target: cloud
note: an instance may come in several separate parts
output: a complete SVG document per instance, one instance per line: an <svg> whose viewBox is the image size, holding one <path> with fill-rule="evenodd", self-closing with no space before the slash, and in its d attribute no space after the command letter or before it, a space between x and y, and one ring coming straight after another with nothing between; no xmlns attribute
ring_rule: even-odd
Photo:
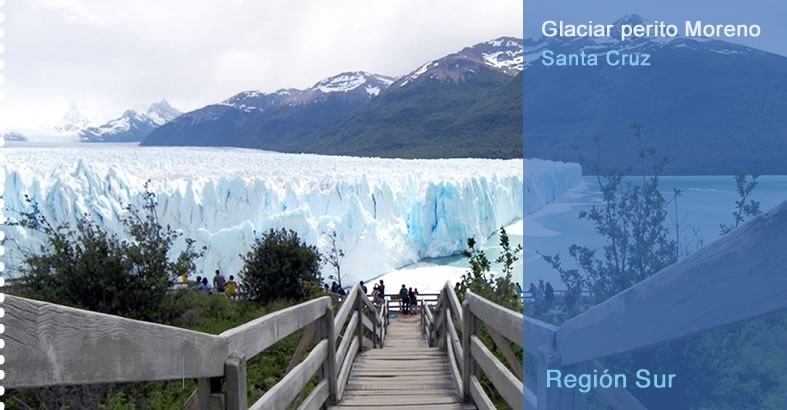
<svg viewBox="0 0 787 410"><path fill-rule="evenodd" d="M22 126L51 125L60 118L72 102L97 119L107 119L127 108L144 109L150 102L167 97L177 108L190 110L224 99L242 90L257 89L265 91L291 87L305 88L328 76L350 70L363 70L390 75L403 75L427 61L476 43L503 35L521 36L522 2L510 0L329 0L214 1L210 0L127 1L111 0L32 0L6 4L6 100L0 108L10 122Z"/></svg>

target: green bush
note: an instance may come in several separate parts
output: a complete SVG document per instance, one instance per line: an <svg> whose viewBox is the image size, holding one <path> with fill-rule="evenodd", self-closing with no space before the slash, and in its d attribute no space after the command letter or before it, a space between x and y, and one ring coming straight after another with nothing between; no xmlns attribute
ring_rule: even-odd
<svg viewBox="0 0 787 410"><path fill-rule="evenodd" d="M278 299L302 300L319 290L320 269L322 258L316 247L305 243L299 237L295 231L282 229L277 230L272 229L255 240L251 250L243 258L244 265L240 274L241 283L240 287L242 295L247 299L259 303L269 303Z"/></svg>
<svg viewBox="0 0 787 410"><path fill-rule="evenodd" d="M42 233L45 239L38 252L23 249L24 258L20 271L20 278L14 285L14 292L21 296L85 309L98 312L151 321L167 321L178 313L172 310L167 294L175 278L194 271L194 260L201 256L201 251L195 249L193 241L186 239L187 247L172 260L170 253L180 234L171 228L159 225L155 210L155 194L146 191L142 210L129 206L122 220L122 224L129 239L120 239L117 235L109 233L86 215L81 217L74 228L65 223L53 225L43 216L37 204L28 198L30 208L21 214L21 219L11 223Z"/></svg>

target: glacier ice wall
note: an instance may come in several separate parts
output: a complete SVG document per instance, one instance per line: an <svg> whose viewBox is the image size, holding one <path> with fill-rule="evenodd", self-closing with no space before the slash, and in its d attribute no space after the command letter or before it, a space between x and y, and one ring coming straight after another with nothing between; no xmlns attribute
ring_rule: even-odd
<svg viewBox="0 0 787 410"><path fill-rule="evenodd" d="M532 213L548 203L556 199L558 195L581 182L582 174L582 169L580 165L575 163L565 163L546 160L534 159L527 159L524 163L524 170L525 174L524 183L524 207L526 215Z"/></svg>
<svg viewBox="0 0 787 410"><path fill-rule="evenodd" d="M37 202L49 221L74 223L81 214L88 214L111 231L122 233L121 220L126 204L140 205L145 182L149 180L158 200L158 212L161 222L173 226L209 249L198 265L201 274L219 269L228 274L237 273L241 265L240 254L246 253L257 235L269 229L284 227L297 231L305 241L326 249L328 232L337 231L339 245L346 253L343 268L347 280L367 279L428 257L446 256L463 250L466 237L487 238L496 228L522 218L524 209L532 210L580 180L574 166L537 160L523 183L522 160L451 159L447 160L411 160L335 157L273 153L250 150L206 148L152 148L123 145L110 145L98 147L38 148L5 148L5 208L10 217L25 207L25 194ZM36 246L40 238L16 226L7 235L22 247ZM523 202L523 186L529 199Z"/></svg>

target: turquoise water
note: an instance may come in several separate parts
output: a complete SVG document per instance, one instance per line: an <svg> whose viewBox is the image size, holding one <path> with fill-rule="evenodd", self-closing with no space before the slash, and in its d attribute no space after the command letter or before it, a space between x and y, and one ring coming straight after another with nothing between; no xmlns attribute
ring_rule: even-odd
<svg viewBox="0 0 787 410"><path fill-rule="evenodd" d="M582 210L587 210L600 202L601 197L595 177L585 177L582 184L571 189L549 204L525 218L525 248L524 261L525 283L536 282L540 279L551 282L557 289L564 288L557 273L542 258L538 253L550 255L560 253L564 262L569 260L568 249L571 244L600 248L603 244L599 235L595 233L590 222L578 219L578 213ZM680 224L681 248L693 251L719 238L720 234L720 224L733 222L732 214L737 198L735 182L732 176L671 176L661 178L661 189L666 198L671 201L674 187L683 191L679 198L677 215L671 203L668 221L673 236L676 219ZM787 176L762 176L751 198L760 202L763 213L787 199Z"/></svg>

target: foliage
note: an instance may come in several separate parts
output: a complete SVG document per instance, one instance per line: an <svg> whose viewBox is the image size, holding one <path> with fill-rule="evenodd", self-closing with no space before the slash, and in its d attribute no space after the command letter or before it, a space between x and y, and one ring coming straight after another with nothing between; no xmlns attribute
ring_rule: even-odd
<svg viewBox="0 0 787 410"><path fill-rule="evenodd" d="M602 205L593 206L590 211L580 211L579 218L593 222L595 230L605 241L601 255L597 255L597 250L591 247L574 244L569 247L569 254L579 268L564 268L560 254L542 257L560 273L562 280L569 289L589 289L598 303L659 271L677 260L677 244L669 238L669 229L665 223L668 215L666 199L659 190L659 175L666 161L656 158L653 150L641 149L641 159L652 164L652 176L642 176L637 183L624 181L624 172L612 171L605 176L596 176L602 196ZM640 126L634 125L634 137L641 140L643 134ZM597 164L595 169L601 169Z"/></svg>
<svg viewBox="0 0 787 410"><path fill-rule="evenodd" d="M787 337L787 314L783 313L767 318L752 320L631 352L622 353L603 360L603 367L631 374L642 367L654 373L677 373L680 382L667 391L647 389L632 392L647 408L675 408L708 409L740 409L745 408L784 409L784 396L787 391L784 362L787 357L782 347ZM677 258L675 251L682 244L687 255L691 243L681 236L677 200L683 193L677 189L672 192L676 219L674 242L667 239L666 205L658 190L658 171L652 177L642 177L639 186L623 183L621 172L613 172L604 178L598 178L604 200L601 206L581 214L579 218L593 221L596 231L606 240L602 259L586 248L573 245L569 251L581 268L577 270L562 269L559 255L546 258L561 274L568 286L587 286L594 294L597 303L657 272ZM760 212L759 203L751 198L757 185L757 176L737 175L735 179L738 197L731 225L721 225L722 236ZM567 304L559 304L547 312L539 312L540 319L559 325L590 305L575 310L567 309ZM646 151L640 158L653 158ZM607 408L596 402L595 408ZM635 134L642 132L635 127Z"/></svg>
<svg viewBox="0 0 787 410"><path fill-rule="evenodd" d="M496 275L491 272L491 263L483 249L476 249L476 242L474 238L467 238L467 248L464 252L464 256L468 259L470 270L463 275L459 288L459 296L463 299L465 291L470 290L474 293L498 304L516 311L521 311L521 303L516 291L512 275L514 271L514 263L519 259L519 255L522 251L522 245L512 247L507 232L503 226L499 231L500 236L499 241L501 249L501 255L493 261L500 265L500 274Z"/></svg>
<svg viewBox="0 0 787 410"><path fill-rule="evenodd" d="M201 256L203 251L196 248L194 240L186 239L186 248L172 260L170 253L180 233L168 226L163 227L159 224L155 210L156 202L155 194L146 189L142 210L129 205L121 223L130 239L120 239L117 235L109 233L85 214L81 217L74 228L65 223L52 225L42 213L38 204L26 196L30 209L23 211L20 220L11 223L42 233L46 240L37 253L23 249L24 258L20 271L21 275L14 290L21 296L142 320L163 321L175 314L169 307L173 299L165 297L176 277L194 271L194 261Z"/></svg>
<svg viewBox="0 0 787 410"><path fill-rule="evenodd" d="M343 288L342 282L341 263L345 255L343 250L337 247L337 234L334 230L328 237L330 245L328 252L325 258L327 263L332 267L335 273L328 276L328 278L337 282L340 288Z"/></svg>
<svg viewBox="0 0 787 410"><path fill-rule="evenodd" d="M721 234L724 235L730 232L736 228L748 218L756 216L761 213L759 201L755 201L751 199L752 193L758 184L758 179L759 175L754 174L750 177L744 174L739 174L735 176L736 190L739 198L736 202L735 210L732 214L734 219L734 223L730 225L720 224Z"/></svg>
<svg viewBox="0 0 787 410"><path fill-rule="evenodd" d="M317 248L302 241L295 231L283 229L277 230L272 229L255 240L250 251L242 257L244 265L239 275L241 280L240 289L244 297L252 301L265 304L280 299L302 300L311 294L319 290L320 269L322 257Z"/></svg>

